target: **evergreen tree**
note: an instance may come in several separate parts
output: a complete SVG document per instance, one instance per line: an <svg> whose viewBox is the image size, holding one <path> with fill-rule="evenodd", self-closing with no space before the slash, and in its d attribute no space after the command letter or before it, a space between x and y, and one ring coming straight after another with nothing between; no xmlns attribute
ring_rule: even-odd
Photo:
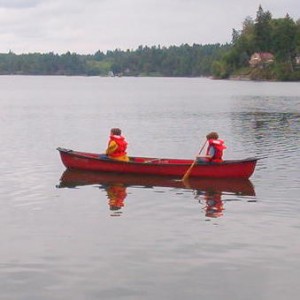
<svg viewBox="0 0 300 300"><path fill-rule="evenodd" d="M258 10L257 13L254 26L254 45L255 51L260 52L269 52L271 49L272 40L271 31L271 24L272 16L270 12L268 11L264 12L261 5L260 5Z"/></svg>

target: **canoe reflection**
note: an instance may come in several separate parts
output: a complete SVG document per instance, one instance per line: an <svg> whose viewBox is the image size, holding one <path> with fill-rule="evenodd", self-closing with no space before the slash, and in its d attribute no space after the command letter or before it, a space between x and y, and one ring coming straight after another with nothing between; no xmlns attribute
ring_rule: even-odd
<svg viewBox="0 0 300 300"><path fill-rule="evenodd" d="M105 188L109 204L110 210L115 212L115 215L121 214L121 209L127 196L127 187L135 186L152 187L169 187L181 189L189 189L193 191L195 197L200 203L204 203L206 215L208 217L217 217L222 216L224 208L223 207L222 195L227 194L245 196L255 196L254 188L249 179L210 179L206 178L202 179L196 178L191 178L185 182L171 177L147 176L129 175L110 173L103 173L86 171L72 170L65 170L60 179L59 188L74 188L80 186L99 184L101 188Z"/></svg>

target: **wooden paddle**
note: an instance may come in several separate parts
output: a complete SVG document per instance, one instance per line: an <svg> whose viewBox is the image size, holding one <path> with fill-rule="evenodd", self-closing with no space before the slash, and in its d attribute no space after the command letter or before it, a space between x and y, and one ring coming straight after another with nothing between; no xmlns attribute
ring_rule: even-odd
<svg viewBox="0 0 300 300"><path fill-rule="evenodd" d="M201 154L201 153L203 150L207 142L207 140L206 140L198 154L197 154L195 159L191 165L182 178L182 182L183 181L187 180L195 164L196 164L198 155Z"/></svg>

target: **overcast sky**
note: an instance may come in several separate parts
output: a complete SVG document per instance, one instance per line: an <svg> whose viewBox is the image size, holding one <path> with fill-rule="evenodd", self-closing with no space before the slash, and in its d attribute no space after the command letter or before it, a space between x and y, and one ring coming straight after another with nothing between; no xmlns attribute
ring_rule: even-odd
<svg viewBox="0 0 300 300"><path fill-rule="evenodd" d="M254 19L260 3L265 11L269 10L274 18L282 18L288 13L295 21L300 18L300 0L294 0L146 0L0 0L0 53L6 53L11 51L17 54L38 52L47 53L52 52L60 54L68 51L80 54L93 54L99 50L104 52L118 48L123 50L130 49L135 50L139 45L148 46L167 46L174 45L178 46L185 43L192 44L205 44L230 42L233 27L238 30L242 28L242 23L248 15Z"/></svg>

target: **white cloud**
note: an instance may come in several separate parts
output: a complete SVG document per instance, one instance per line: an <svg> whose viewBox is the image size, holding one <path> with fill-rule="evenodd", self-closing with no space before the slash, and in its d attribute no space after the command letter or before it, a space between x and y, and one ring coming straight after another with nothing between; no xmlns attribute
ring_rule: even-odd
<svg viewBox="0 0 300 300"><path fill-rule="evenodd" d="M0 8L10 8L25 9L27 8L36 6L40 1L38 0L0 0Z"/></svg>
<svg viewBox="0 0 300 300"><path fill-rule="evenodd" d="M0 0L0 52L6 52L11 50L17 53L40 52L50 52L63 53L67 51L82 53L93 53L100 49L104 51L117 48L126 49L135 49L140 45L160 45L164 46L196 43L201 44L230 42L233 28L240 29L244 20L247 16L255 17L259 4L263 5L263 9L271 11L274 17L284 17L287 12L296 19L299 8L298 0L264 0L258 2L249 0L242 1L234 0L225 1L209 0L205 1L193 0L80 0Z"/></svg>

